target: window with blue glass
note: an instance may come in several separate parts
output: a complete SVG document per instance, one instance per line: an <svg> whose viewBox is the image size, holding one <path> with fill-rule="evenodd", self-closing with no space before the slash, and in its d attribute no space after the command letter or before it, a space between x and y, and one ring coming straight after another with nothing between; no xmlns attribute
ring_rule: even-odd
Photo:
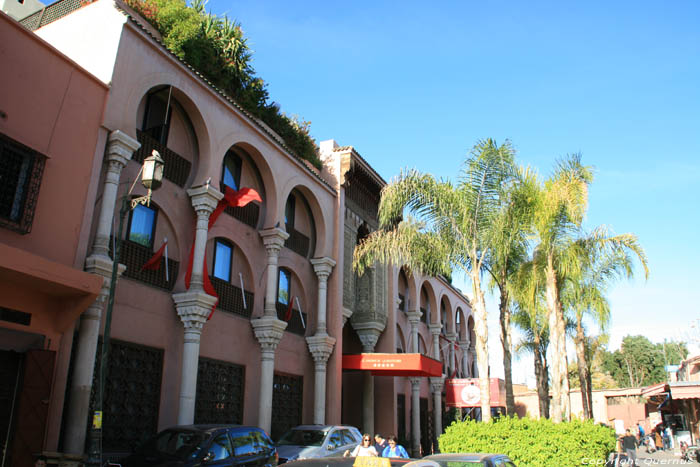
<svg viewBox="0 0 700 467"><path fill-rule="evenodd" d="M290 298L290 293L291 275L289 270L282 268L279 269L278 286L278 291L277 302L288 306Z"/></svg>
<svg viewBox="0 0 700 467"><path fill-rule="evenodd" d="M238 190L240 185L241 170L242 164L241 158L231 150L229 150L224 158L222 173L222 191L226 191L224 189L225 185L234 190Z"/></svg>
<svg viewBox="0 0 700 467"><path fill-rule="evenodd" d="M232 265L233 248L231 244L223 240L218 239L215 241L214 260L214 267L213 276L225 281L230 282Z"/></svg>
<svg viewBox="0 0 700 467"><path fill-rule="evenodd" d="M139 204L131 211L128 232L128 240L135 243L151 248L153 244L156 220L156 209Z"/></svg>

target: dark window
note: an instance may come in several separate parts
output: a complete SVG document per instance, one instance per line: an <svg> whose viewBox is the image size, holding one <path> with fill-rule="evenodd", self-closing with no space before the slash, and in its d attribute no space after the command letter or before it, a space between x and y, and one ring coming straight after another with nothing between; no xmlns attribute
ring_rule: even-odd
<svg viewBox="0 0 700 467"><path fill-rule="evenodd" d="M167 145L170 122L172 115L172 99L170 87L165 87L150 93L147 98L146 109L144 114L143 131L147 133L162 145Z"/></svg>
<svg viewBox="0 0 700 467"><path fill-rule="evenodd" d="M295 215L295 198L293 195L289 195L285 208L285 222L286 226L290 227L294 227Z"/></svg>
<svg viewBox="0 0 700 467"><path fill-rule="evenodd" d="M233 451L230 440L227 433L224 433L217 436L212 442L209 448L208 452L212 455L208 462L216 461L220 461L225 460L231 457Z"/></svg>
<svg viewBox="0 0 700 467"><path fill-rule="evenodd" d="M204 358L199 358L194 423L199 424L210 424L229 423L238 424L242 422L243 406L243 399L245 380L244 367L232 363Z"/></svg>
<svg viewBox="0 0 700 467"><path fill-rule="evenodd" d="M131 211L128 232L128 240L147 247L152 248L155 229L156 209L139 204Z"/></svg>
<svg viewBox="0 0 700 467"><path fill-rule="evenodd" d="M277 302L286 305L288 305L291 299L290 290L291 277L290 273L287 269L281 268L279 269L278 284L278 289Z"/></svg>
<svg viewBox="0 0 700 467"><path fill-rule="evenodd" d="M0 134L0 226L6 227L24 234L30 232L42 177L46 158L41 154L4 135Z"/></svg>
<svg viewBox="0 0 700 467"><path fill-rule="evenodd" d="M238 190L240 186L240 182L242 162L240 157L230 150L229 150L225 156L222 171L222 192L225 185L235 190Z"/></svg>
<svg viewBox="0 0 700 467"><path fill-rule="evenodd" d="M231 282L232 257L233 255L233 247L228 242L218 239L215 241L214 262L214 267L213 276L227 282Z"/></svg>

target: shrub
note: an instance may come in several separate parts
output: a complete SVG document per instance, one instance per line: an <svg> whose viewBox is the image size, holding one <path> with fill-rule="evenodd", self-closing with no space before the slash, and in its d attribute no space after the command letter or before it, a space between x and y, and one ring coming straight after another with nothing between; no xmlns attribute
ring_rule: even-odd
<svg viewBox="0 0 700 467"><path fill-rule="evenodd" d="M489 423L485 423L469 420L462 422L453 422L439 439L440 451L444 453L475 452L507 454L519 466L535 467L591 465L603 465L595 463L604 461L610 452L614 450L616 442L615 432L612 428L587 421L577 420L555 424L548 419L539 419L502 417Z"/></svg>

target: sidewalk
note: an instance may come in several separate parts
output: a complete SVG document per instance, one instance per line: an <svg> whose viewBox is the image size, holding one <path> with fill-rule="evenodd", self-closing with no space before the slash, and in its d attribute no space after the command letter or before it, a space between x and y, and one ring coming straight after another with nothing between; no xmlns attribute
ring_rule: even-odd
<svg viewBox="0 0 700 467"><path fill-rule="evenodd" d="M645 448L639 448L637 451L637 464L641 467L649 465L673 465L696 466L700 466L700 464L696 461L682 461L680 458L680 449L675 449L664 451L657 451L653 453L646 453Z"/></svg>

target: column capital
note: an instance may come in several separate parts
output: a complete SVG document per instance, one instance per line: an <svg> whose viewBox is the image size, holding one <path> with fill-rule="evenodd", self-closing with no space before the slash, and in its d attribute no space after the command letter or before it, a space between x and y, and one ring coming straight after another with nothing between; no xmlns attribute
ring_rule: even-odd
<svg viewBox="0 0 700 467"><path fill-rule="evenodd" d="M109 288L109 280L111 279L113 264L113 260L107 256L99 254L92 254L86 258L85 267L85 271L94 274L104 277L105 285ZM120 263L117 270L118 276L116 277L120 277L126 269L126 265Z"/></svg>
<svg viewBox="0 0 700 467"><path fill-rule="evenodd" d="M106 155L109 162L114 162L121 165L122 167L126 166L127 162L132 158L133 152L140 148L141 143L119 130L114 130L109 134L108 138Z"/></svg>
<svg viewBox="0 0 700 467"><path fill-rule="evenodd" d="M446 334L445 334L448 340L449 339L451 341L455 341L458 335L457 333L453 332L446 332Z"/></svg>
<svg viewBox="0 0 700 467"><path fill-rule="evenodd" d="M323 257L319 258L314 258L309 260L313 266L314 270L317 275L319 279L327 279L336 263L336 261L329 257Z"/></svg>
<svg viewBox="0 0 700 467"><path fill-rule="evenodd" d="M434 335L439 335L442 329L442 324L432 323L428 325L429 332L430 330L431 335L436 336Z"/></svg>
<svg viewBox="0 0 700 467"><path fill-rule="evenodd" d="M373 352L379 337L386 325L386 323L380 323L372 321L368 322L351 322L353 328L357 333L362 343L363 348L363 352L368 353Z"/></svg>
<svg viewBox="0 0 700 467"><path fill-rule="evenodd" d="M192 290L187 292L171 294L178 314L184 325L186 331L192 331L200 333L209 316L216 301L216 297L211 296L202 291Z"/></svg>
<svg viewBox="0 0 700 467"><path fill-rule="evenodd" d="M458 341L459 348L464 351L469 349L470 343L468 339L462 339Z"/></svg>
<svg viewBox="0 0 700 467"><path fill-rule="evenodd" d="M263 354L268 353L274 353L283 336L285 330L287 326L287 322L278 319L274 317L264 316L263 317L250 320L255 336L260 344Z"/></svg>
<svg viewBox="0 0 700 467"><path fill-rule="evenodd" d="M345 307L342 308L343 326L345 325L347 321L353 314L353 310Z"/></svg>
<svg viewBox="0 0 700 467"><path fill-rule="evenodd" d="M208 215L212 213L217 206L219 201L223 198L223 194L208 183L207 184L189 188L186 193L190 196L192 205L197 213L205 213Z"/></svg>
<svg viewBox="0 0 700 467"><path fill-rule="evenodd" d="M289 237L289 233L275 226L274 228L262 230L259 233L268 252L272 250L279 252L287 238Z"/></svg>
<svg viewBox="0 0 700 467"><path fill-rule="evenodd" d="M444 381L442 377L430 377L429 379L430 381L431 389L433 393L441 393L444 387Z"/></svg>
<svg viewBox="0 0 700 467"><path fill-rule="evenodd" d="M410 377L408 378L411 384L412 388L412 389L416 390L415 389L419 388L420 382L421 382L421 378L419 377Z"/></svg>
<svg viewBox="0 0 700 467"><path fill-rule="evenodd" d="M406 314L409 321L412 325L417 325L420 321L421 315L422 317L422 312L418 309L407 311Z"/></svg>
<svg viewBox="0 0 700 467"><path fill-rule="evenodd" d="M306 339L309 350L313 357L316 363L326 364L332 353L336 340L336 339L326 334L322 334L306 337Z"/></svg>

